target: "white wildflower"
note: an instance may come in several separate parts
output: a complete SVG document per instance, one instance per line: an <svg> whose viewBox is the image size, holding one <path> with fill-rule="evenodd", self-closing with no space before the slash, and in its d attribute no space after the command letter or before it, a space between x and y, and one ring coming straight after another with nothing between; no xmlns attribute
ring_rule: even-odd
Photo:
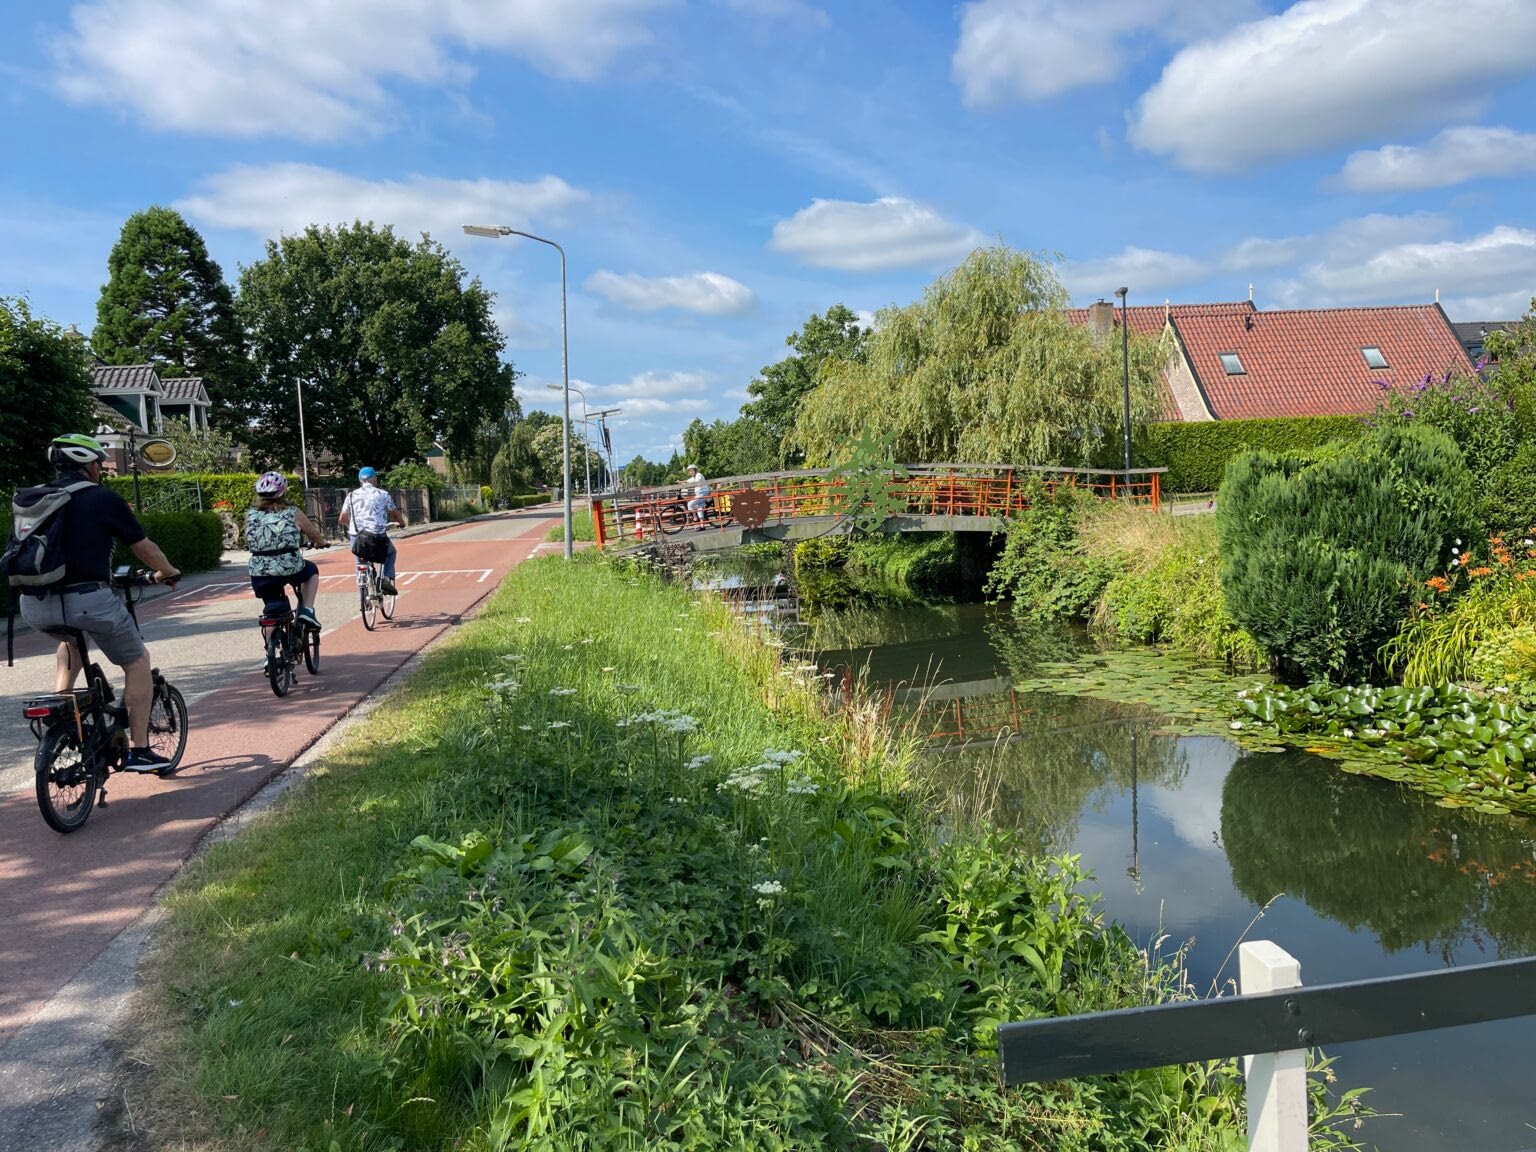
<svg viewBox="0 0 1536 1152"><path fill-rule="evenodd" d="M574 644L567 644L562 646L562 650L567 651L574 651Z"/></svg>
<svg viewBox="0 0 1536 1152"><path fill-rule="evenodd" d="M1234 731L1242 731L1245 726L1243 722L1235 720L1230 722L1229 728Z"/></svg>
<svg viewBox="0 0 1536 1152"><path fill-rule="evenodd" d="M702 754L694 757L687 763L686 767L690 770L696 770L705 766L712 762L713 758L711 754Z"/></svg>
<svg viewBox="0 0 1536 1152"><path fill-rule="evenodd" d="M764 753L764 759L780 765L789 764L801 759L804 753L797 751L778 751L770 750Z"/></svg>
<svg viewBox="0 0 1536 1152"><path fill-rule="evenodd" d="M1355 734L1354 730L1350 728L1343 728L1342 735L1346 738L1353 738Z"/></svg>
<svg viewBox="0 0 1536 1152"><path fill-rule="evenodd" d="M517 727L522 731L529 732L533 731L533 726L526 724L521 724Z"/></svg>
<svg viewBox="0 0 1536 1152"><path fill-rule="evenodd" d="M499 658L503 661L513 663L519 663L526 660L525 654L519 653L508 653L503 655Z"/></svg>
<svg viewBox="0 0 1536 1152"><path fill-rule="evenodd" d="M556 687L549 690L549 695L561 697L570 696L576 694L577 689L565 687Z"/></svg>
<svg viewBox="0 0 1536 1152"><path fill-rule="evenodd" d="M616 671L616 666L606 666L600 669L604 673L611 673Z"/></svg>
<svg viewBox="0 0 1536 1152"><path fill-rule="evenodd" d="M531 618L526 616L521 616L516 619L516 623L521 624L531 623Z"/></svg>
<svg viewBox="0 0 1536 1152"><path fill-rule="evenodd" d="M584 645L591 645L594 641L592 637L587 637L579 642Z"/></svg>
<svg viewBox="0 0 1536 1152"><path fill-rule="evenodd" d="M570 727L569 723L565 721L551 721L546 724L546 728L552 730L564 729Z"/></svg>
<svg viewBox="0 0 1536 1152"><path fill-rule="evenodd" d="M782 883L775 880L768 880L754 885L754 891L763 896L774 896L782 894L784 890Z"/></svg>
<svg viewBox="0 0 1536 1152"><path fill-rule="evenodd" d="M819 784L808 780L801 779L790 782L786 791L792 795L816 795L819 791Z"/></svg>

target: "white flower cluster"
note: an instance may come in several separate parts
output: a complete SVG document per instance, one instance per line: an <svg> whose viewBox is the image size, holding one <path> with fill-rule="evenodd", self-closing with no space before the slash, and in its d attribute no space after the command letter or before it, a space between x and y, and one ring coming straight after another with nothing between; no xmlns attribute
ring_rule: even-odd
<svg viewBox="0 0 1536 1152"><path fill-rule="evenodd" d="M520 683L510 676L504 676L486 682L486 688L493 693L508 695L516 693L520 688Z"/></svg>
<svg viewBox="0 0 1536 1152"><path fill-rule="evenodd" d="M764 761L780 765L792 764L802 758L803 753L798 751L783 751L769 750L764 753Z"/></svg>
<svg viewBox="0 0 1536 1152"><path fill-rule="evenodd" d="M802 779L798 779L788 784L787 791L790 795L816 795L819 791L819 785L812 781Z"/></svg>
<svg viewBox="0 0 1536 1152"><path fill-rule="evenodd" d="M514 653L503 654L500 658L502 661L516 664L520 664L526 660L526 655L522 653Z"/></svg>
<svg viewBox="0 0 1536 1152"><path fill-rule="evenodd" d="M777 766L758 764L750 767L736 770L717 786L717 792L733 791L754 796L761 792L764 782L764 769L771 770Z"/></svg>
<svg viewBox="0 0 1536 1152"><path fill-rule="evenodd" d="M516 623L523 624L531 623L531 618L527 616L521 616L516 618Z"/></svg>
<svg viewBox="0 0 1536 1152"><path fill-rule="evenodd" d="M761 896L774 896L782 894L784 890L783 884L775 880L767 880L754 885L754 891Z"/></svg>
<svg viewBox="0 0 1536 1152"><path fill-rule="evenodd" d="M546 728L550 730L557 730L570 727L569 722L563 721L553 721L546 724Z"/></svg>
<svg viewBox="0 0 1536 1152"><path fill-rule="evenodd" d="M1230 729L1234 731L1241 731L1246 727L1242 721L1232 720L1229 725Z"/></svg>
<svg viewBox="0 0 1536 1152"><path fill-rule="evenodd" d="M565 687L556 687L549 690L549 695L553 696L562 697L570 696L576 694L577 689Z"/></svg>
<svg viewBox="0 0 1536 1152"><path fill-rule="evenodd" d="M687 763L686 768L690 770L696 770L705 766L712 762L713 758L711 754L701 754L694 757Z"/></svg>
<svg viewBox="0 0 1536 1152"><path fill-rule="evenodd" d="M618 727L631 727L649 723L657 725L670 734L683 735L698 731L699 722L694 718L678 711L670 710L657 710L643 713L616 722Z"/></svg>

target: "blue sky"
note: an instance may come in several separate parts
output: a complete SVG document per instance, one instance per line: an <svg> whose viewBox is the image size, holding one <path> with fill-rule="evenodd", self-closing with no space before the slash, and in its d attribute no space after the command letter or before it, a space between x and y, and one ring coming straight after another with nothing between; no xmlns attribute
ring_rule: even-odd
<svg viewBox="0 0 1536 1152"><path fill-rule="evenodd" d="M277 233L360 217L440 239L493 290L526 407L549 406L560 373L558 258L542 244L463 237L461 223L509 224L556 238L568 249L572 375L593 406L619 406L615 451L664 458L690 418L733 417L752 378L807 316L840 301L863 313L910 301L976 244L995 240L1061 256L1060 277L1080 303L1128 285L1133 303L1255 298L1261 308L1442 301L1454 320L1518 317L1536 291L1536 116L1536 4L1518 0L984 0L955 5L898 0L92 0L71 4L0 0L0 85L6 165L0 184L0 294L29 296L36 311L89 331L110 246L126 214L153 203L176 205L200 228L231 281Z"/></svg>

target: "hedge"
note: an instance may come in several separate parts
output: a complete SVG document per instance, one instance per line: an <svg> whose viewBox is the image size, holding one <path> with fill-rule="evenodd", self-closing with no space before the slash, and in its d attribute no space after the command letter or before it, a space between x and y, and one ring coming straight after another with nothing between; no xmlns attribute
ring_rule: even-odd
<svg viewBox="0 0 1536 1152"><path fill-rule="evenodd" d="M149 538L159 545L173 565L183 573L206 571L219 567L223 549L223 522L217 514L210 512L143 513L139 519Z"/></svg>
<svg viewBox="0 0 1536 1152"><path fill-rule="evenodd" d="M546 503L551 501L550 493L538 492L508 496L504 499L510 509L519 509Z"/></svg>
<svg viewBox="0 0 1536 1152"><path fill-rule="evenodd" d="M1235 456L1250 449L1262 449L1277 453L1307 453L1333 441L1358 438L1369 429L1363 418L1351 416L1320 416L1288 418L1147 424L1137 431L1132 460L1139 467L1168 467L1163 480L1164 493L1210 492L1220 488L1228 462Z"/></svg>
<svg viewBox="0 0 1536 1152"><path fill-rule="evenodd" d="M157 490L178 488L194 482L201 484L203 511L215 511L220 503L229 505L229 510L237 516L252 505L258 473L224 474L171 473L140 474L140 490L146 503L151 502ZM132 503L134 498L134 483L131 475L104 477L104 483ZM288 475L290 490L297 492L302 490L301 480L296 475Z"/></svg>

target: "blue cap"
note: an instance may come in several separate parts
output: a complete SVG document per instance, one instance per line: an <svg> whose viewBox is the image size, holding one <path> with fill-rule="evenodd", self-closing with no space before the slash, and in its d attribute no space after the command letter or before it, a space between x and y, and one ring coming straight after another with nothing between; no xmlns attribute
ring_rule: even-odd
<svg viewBox="0 0 1536 1152"><path fill-rule="evenodd" d="M376 477L376 470L370 466L363 466L358 473L358 478L361 480L371 479Z"/></svg>

